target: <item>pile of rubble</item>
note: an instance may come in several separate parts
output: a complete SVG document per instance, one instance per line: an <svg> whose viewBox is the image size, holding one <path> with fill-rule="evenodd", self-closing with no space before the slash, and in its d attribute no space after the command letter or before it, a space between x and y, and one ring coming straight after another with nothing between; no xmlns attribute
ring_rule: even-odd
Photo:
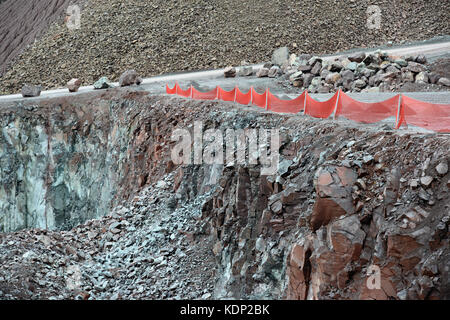
<svg viewBox="0 0 450 320"><path fill-rule="evenodd" d="M203 197L199 197L189 203L166 197L173 185L173 175L169 175L157 183L145 189L130 202L118 206L107 216L98 220L91 220L69 231L58 232L36 229L0 235L0 299L172 299L207 299L212 297L215 277L215 261L204 233L204 222L200 220Z"/></svg>
<svg viewBox="0 0 450 320"><path fill-rule="evenodd" d="M363 52L357 53L332 60L322 58L308 54L297 55L293 54L289 55L288 47L275 50L271 62L266 64L256 72L256 77L266 77L277 78L280 82L289 84L312 93L328 93L340 90L347 92L374 92L397 91L406 83L414 83L420 85L434 85L439 89L450 90L450 79L442 76L436 72L432 72L424 55L401 57L390 56L385 52L380 50L367 54ZM243 66L238 74L243 77L253 75L253 67ZM236 72L231 72L229 67L225 72L225 77L235 76Z"/></svg>

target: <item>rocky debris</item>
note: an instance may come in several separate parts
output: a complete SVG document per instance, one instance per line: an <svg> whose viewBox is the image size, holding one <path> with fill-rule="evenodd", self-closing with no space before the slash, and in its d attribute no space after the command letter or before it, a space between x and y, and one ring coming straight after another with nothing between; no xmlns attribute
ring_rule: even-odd
<svg viewBox="0 0 450 320"><path fill-rule="evenodd" d="M278 79L312 93L322 93L335 92L340 89L346 92L370 92L393 91L400 90L405 83L412 83L422 86L428 86L431 84L437 84L443 90L445 90L445 78L441 81L442 78L438 74L431 71L431 66L426 65L427 61L425 57L421 56L406 58L408 57L389 57L386 52L379 50L374 53L369 54L361 53L356 53L346 57L342 57L332 61L322 61L322 59L315 57L308 59L302 59L299 57L291 58L289 65L282 68L284 75Z"/></svg>
<svg viewBox="0 0 450 320"><path fill-rule="evenodd" d="M8 57L13 49L15 62L3 76L0 83L0 93L19 93L22 84L39 81L45 89L62 87L75 73L83 83L92 83L105 74L111 81L116 82L124 70L133 69L145 77L188 70L220 69L230 65L236 66L244 59L254 64L270 60L274 49L286 46L294 53L313 52L317 54L332 53L360 47L374 47L390 41L397 43L429 39L437 35L450 34L446 2L437 0L424 1L418 4L404 1L393 6L391 0L378 0L377 4L383 13L382 30L367 30L367 4L359 5L355 2L337 2L333 0L296 1L290 0L278 3L271 1L261 1L257 5L236 0L220 0L175 3L112 0L104 3L100 1L87 1L86 7L82 9L81 29L74 33L63 24L63 19L47 29L48 19L31 19L21 18L25 26L16 26L17 17L24 17L32 12L28 0L3 2L1 6L8 5L8 10L2 10L5 14L0 19L7 30L1 29L0 34L8 34L7 39L17 39L17 34L33 36L16 48L17 42L11 41L2 55ZM66 8L67 0L46 0L36 9L50 11L55 7L59 10ZM401 18L413 11L419 12L421 21L427 21L427 28L412 18ZM33 43L35 30L46 30L41 39ZM10 27L30 30L30 32L9 32ZM222 19L225 13L227 22Z"/></svg>
<svg viewBox="0 0 450 320"><path fill-rule="evenodd" d="M142 81L142 79L140 78L135 70L127 70L120 76L119 80L119 84L121 87L128 86L132 85L137 84L139 85Z"/></svg>
<svg viewBox="0 0 450 320"><path fill-rule="evenodd" d="M78 79L74 78L67 82L67 87L70 93L71 92L77 92L79 88L81 85L81 81Z"/></svg>
<svg viewBox="0 0 450 320"><path fill-rule="evenodd" d="M21 93L23 97L35 97L40 96L41 90L42 89L40 85L33 85L25 84L22 88Z"/></svg>
<svg viewBox="0 0 450 320"><path fill-rule="evenodd" d="M113 193L117 199L105 216L83 221L63 231L34 229L0 234L0 299L34 298L71 299L197 299L201 298L234 299L448 299L449 223L449 177L435 169L442 163L448 163L450 144L447 135L387 131L381 124L369 125L329 122L297 116L289 117L250 110L237 105L131 93L128 87L104 92L95 92L100 98L92 102L86 112L101 104L113 113L120 112L116 118L94 119L101 128L116 122L111 132L90 127L91 136L109 137L124 131L133 137L120 135L104 144L122 152L112 157L118 165L111 170L123 179L112 182L121 187ZM204 122L204 129L256 128L279 128L281 144L278 171L272 175L261 175L261 164L195 165L178 166L170 162L170 134L175 127L188 127L195 120ZM2 146L21 140L12 126L4 125L5 134L0 137ZM20 168L8 166L0 176L14 182L20 174ZM81 96L75 94L64 108L78 114ZM367 285L373 270L380 271L380 288L371 288ZM2 120L12 113L16 122L26 111L2 108ZM42 106L33 111L48 120L48 109ZM88 134L83 125L71 123L74 132ZM80 123L84 124L91 114L83 114ZM101 115L107 114L97 109L90 112ZM57 166L63 158L55 158ZM55 198L49 189L49 199ZM48 108L56 106L53 100ZM416 180L414 189L409 185Z"/></svg>
<svg viewBox="0 0 450 320"><path fill-rule="evenodd" d="M111 86L107 77L102 77L94 83L94 89L106 89L111 87Z"/></svg>
<svg viewBox="0 0 450 320"><path fill-rule="evenodd" d="M224 73L225 78L235 77L236 75L236 69L234 67L230 66L225 68Z"/></svg>

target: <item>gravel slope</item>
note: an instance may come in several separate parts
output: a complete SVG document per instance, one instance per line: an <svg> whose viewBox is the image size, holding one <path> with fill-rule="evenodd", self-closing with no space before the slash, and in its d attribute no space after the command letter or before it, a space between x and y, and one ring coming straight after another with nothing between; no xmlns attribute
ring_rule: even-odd
<svg viewBox="0 0 450 320"><path fill-rule="evenodd" d="M274 48L288 45L293 52L330 53L355 47L375 46L392 41L397 43L406 40L419 40L450 33L447 1L434 0L426 1L399 1L381 0L377 2L382 11L382 30L370 30L366 28L367 7L373 4L370 0L353 1L320 0L306 1L253 1L222 0L164 1L160 0L146 1L131 0L127 1L113 0L109 1L91 0L82 13L81 30L70 31L63 25L53 25L42 39L18 58L16 64L1 78L0 93L17 93L24 82L41 83L46 89L62 86L72 77L79 77L86 85L105 75L115 81L125 69L133 68L145 76L177 71L216 68L246 60L250 62L260 62L269 59Z"/></svg>
<svg viewBox="0 0 450 320"><path fill-rule="evenodd" d="M42 0L38 1L20 0L0 0L0 74L2 74L12 62L27 46L32 45L34 40L44 33L52 22L62 18L69 3L75 1L65 0Z"/></svg>

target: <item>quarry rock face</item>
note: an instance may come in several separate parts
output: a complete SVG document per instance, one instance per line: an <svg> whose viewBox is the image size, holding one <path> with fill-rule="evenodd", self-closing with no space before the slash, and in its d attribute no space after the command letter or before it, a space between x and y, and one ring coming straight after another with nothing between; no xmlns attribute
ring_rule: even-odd
<svg viewBox="0 0 450 320"><path fill-rule="evenodd" d="M73 96L73 100L53 99L1 107L0 162L0 225L3 231L18 231L0 234L0 279L9 279L7 285L0 281L0 298L12 299L16 297L98 299L156 298L193 299L449 299L449 173L445 166L448 162L450 146L448 136L407 131L395 132L380 125L354 125L252 111L230 103L186 100L117 88L106 92L93 92L89 97ZM175 128L192 128L193 121L203 121L203 129L279 128L280 140L278 171L272 175L261 175L261 164L175 164L171 159L172 133ZM33 281L33 288L23 276L24 269ZM49 115L49 109L58 111Z"/></svg>

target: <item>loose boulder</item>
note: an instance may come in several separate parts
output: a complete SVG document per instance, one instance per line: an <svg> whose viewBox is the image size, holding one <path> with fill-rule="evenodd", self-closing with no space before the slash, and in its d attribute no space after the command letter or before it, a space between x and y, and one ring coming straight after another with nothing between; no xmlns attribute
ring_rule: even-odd
<svg viewBox="0 0 450 320"><path fill-rule="evenodd" d="M77 92L79 88L81 85L81 81L78 79L74 78L67 82L67 87L69 91L70 92Z"/></svg>
<svg viewBox="0 0 450 320"><path fill-rule="evenodd" d="M136 71L134 70L127 70L120 76L119 80L119 84L121 87L133 85L137 82L138 75Z"/></svg>
<svg viewBox="0 0 450 320"><path fill-rule="evenodd" d="M111 87L111 86L107 77L102 77L94 83L94 89L106 89Z"/></svg>
<svg viewBox="0 0 450 320"><path fill-rule="evenodd" d="M42 89L40 85L33 85L25 84L22 88L21 92L23 97L35 97L40 96L41 91Z"/></svg>
<svg viewBox="0 0 450 320"><path fill-rule="evenodd" d="M256 76L260 78L261 77L268 77L269 71L271 71L267 68L263 67L264 68L260 68L256 74Z"/></svg>
<svg viewBox="0 0 450 320"><path fill-rule="evenodd" d="M229 78L237 76L236 75L236 69L234 67L230 66L225 68L224 73L225 78Z"/></svg>

